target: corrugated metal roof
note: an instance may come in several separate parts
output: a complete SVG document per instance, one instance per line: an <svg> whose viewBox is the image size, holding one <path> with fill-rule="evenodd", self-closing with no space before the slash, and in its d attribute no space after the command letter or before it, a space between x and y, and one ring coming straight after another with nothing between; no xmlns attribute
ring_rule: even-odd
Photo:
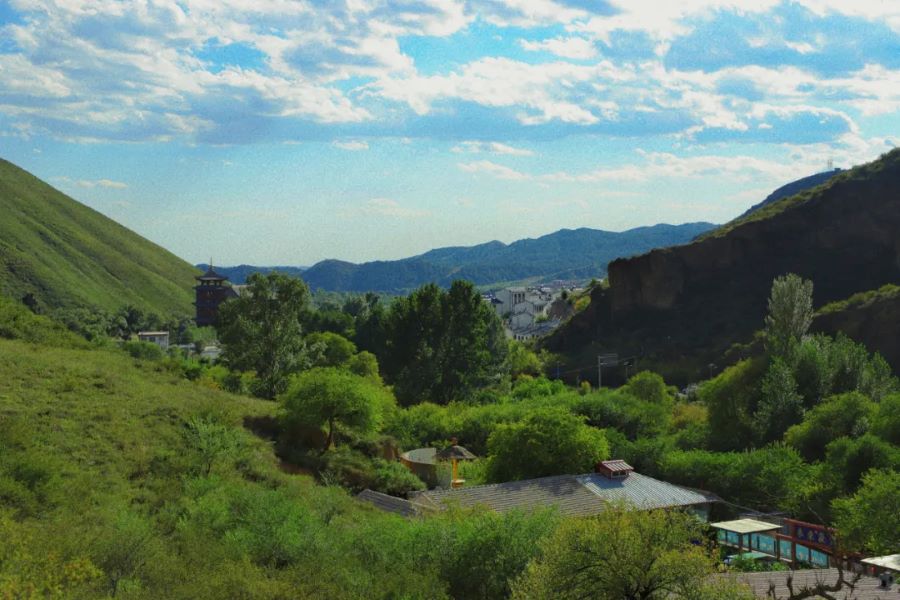
<svg viewBox="0 0 900 600"><path fill-rule="evenodd" d="M357 499L367 502L384 511L398 514L402 516L409 517L419 515L421 507L407 500L379 492L369 489L365 489L357 495Z"/></svg>
<svg viewBox="0 0 900 600"><path fill-rule="evenodd" d="M626 477L611 479L599 474L591 474L579 476L581 483L590 490L607 501L621 501L641 509L649 509L692 505L713 502L719 500L716 496L685 488L633 472Z"/></svg>
<svg viewBox="0 0 900 600"><path fill-rule="evenodd" d="M712 523L711 527L728 531L740 534L758 533L780 529L780 525L757 520L755 519L746 518L736 520Z"/></svg>
<svg viewBox="0 0 900 600"><path fill-rule="evenodd" d="M805 587L812 587L819 583L834 585L838 579L838 570L833 568L806 570L732 574L720 576L736 579L746 583L752 588L755 596L759 598L768 598L770 585L774 585L775 597L780 598L786 598L789 592L786 584L788 576L792 576L792 583L795 591ZM864 575L856 583L852 591L846 588L838 592L831 592L836 597L849 600L884 600L897 597L898 591L896 584L891 590L879 587L880 583L878 579ZM851 580L856 576L848 571L844 576Z"/></svg>
<svg viewBox="0 0 900 600"><path fill-rule="evenodd" d="M862 563L889 569L895 571L900 572L900 554L899 554L868 558L861 560Z"/></svg>
<svg viewBox="0 0 900 600"><path fill-rule="evenodd" d="M619 479L610 479L598 474L565 475L479 486L421 492L416 498L424 497L439 505L447 503L456 503L464 507L483 505L500 512L516 509L528 510L536 508L554 506L565 516L588 516L602 513L609 502L622 502L641 509L648 509L705 504L719 500L716 496L684 488L632 472L626 477Z"/></svg>

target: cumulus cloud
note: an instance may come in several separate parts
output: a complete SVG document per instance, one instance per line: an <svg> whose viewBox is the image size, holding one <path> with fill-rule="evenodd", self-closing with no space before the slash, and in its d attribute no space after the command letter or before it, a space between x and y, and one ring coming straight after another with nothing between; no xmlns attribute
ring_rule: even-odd
<svg viewBox="0 0 900 600"><path fill-rule="evenodd" d="M815 132L799 139L811 145L855 131L855 118L890 114L900 110L900 61L895 52L900 23L900 3L873 0L848 3L837 0L687 0L663 3L652 0L371 0L285 2L281 0L195 0L136 3L107 0L12 0L11 5L22 17L0 27L0 115L5 116L4 135L49 135L72 141L186 141L225 144L306 139L337 140L337 147L380 136L526 139L577 134L646 135L678 134L695 140L780 142L810 126ZM541 40L510 30L520 55L493 53L490 43L469 60L422 68L407 39L484 34L469 25L478 20L500 27L540 27ZM515 147L481 141L463 151L516 155ZM635 38L645 50L629 56ZM479 110L485 122L473 124L471 115ZM711 39L716 40L716 53L706 52ZM478 132L482 126L506 128Z"/></svg>
<svg viewBox="0 0 900 600"><path fill-rule="evenodd" d="M523 156L533 156L534 152L528 149L515 147L505 144L497 142L464 141L451 148L451 151L455 153L487 153L500 155Z"/></svg>
<svg viewBox="0 0 900 600"><path fill-rule="evenodd" d="M585 38L579 37L558 38L560 37L538 41L520 40L519 42L522 48L528 51L542 51L549 52L561 57L573 59L587 60L593 58L597 55L597 49L593 42Z"/></svg>

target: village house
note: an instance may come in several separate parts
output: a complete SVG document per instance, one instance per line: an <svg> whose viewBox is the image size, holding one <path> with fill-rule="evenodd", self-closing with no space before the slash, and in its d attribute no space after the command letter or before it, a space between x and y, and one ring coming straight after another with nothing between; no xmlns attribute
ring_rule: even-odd
<svg viewBox="0 0 900 600"><path fill-rule="evenodd" d="M169 331L142 331L137 334L139 342L140 341L154 344L160 347L163 351L167 351L169 347Z"/></svg>

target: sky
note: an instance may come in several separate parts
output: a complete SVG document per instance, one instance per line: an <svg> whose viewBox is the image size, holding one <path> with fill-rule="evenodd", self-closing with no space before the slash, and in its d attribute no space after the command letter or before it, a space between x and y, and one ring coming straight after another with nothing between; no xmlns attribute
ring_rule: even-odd
<svg viewBox="0 0 900 600"><path fill-rule="evenodd" d="M0 0L0 155L191 262L302 266L327 258L360 261L402 258L437 247L536 237L563 228L587 227L617 231L662 222L729 221L784 183L834 166L847 167L877 158L900 141L900 0L317 0Z"/></svg>

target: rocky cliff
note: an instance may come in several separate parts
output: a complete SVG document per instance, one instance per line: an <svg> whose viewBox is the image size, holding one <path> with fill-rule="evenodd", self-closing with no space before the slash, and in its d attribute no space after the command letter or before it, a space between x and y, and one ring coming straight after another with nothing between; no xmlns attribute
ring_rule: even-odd
<svg viewBox="0 0 900 600"><path fill-rule="evenodd" d="M609 266L609 289L596 291L589 310L574 319L548 343L551 348L571 355L580 353L579 344L643 353L667 362L693 363L694 367L716 359L732 343L745 341L763 325L768 293L774 277L791 271L815 282L814 303L818 306L900 280L900 150L894 150L875 161L832 177L828 183L764 207L689 244L649 252L641 256L613 261Z"/></svg>

